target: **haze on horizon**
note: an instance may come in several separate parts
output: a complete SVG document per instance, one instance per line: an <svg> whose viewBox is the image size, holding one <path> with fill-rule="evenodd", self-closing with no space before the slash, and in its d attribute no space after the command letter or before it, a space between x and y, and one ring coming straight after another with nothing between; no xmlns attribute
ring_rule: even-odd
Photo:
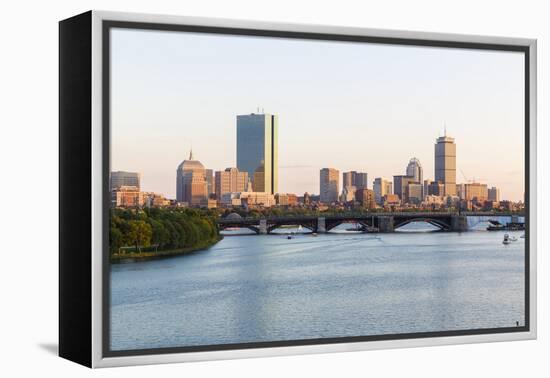
<svg viewBox="0 0 550 378"><path fill-rule="evenodd" d="M299 194L319 192L319 169L332 166L341 172L353 170L369 172L369 188L375 178L404 174L409 158L418 157L423 167L425 180L434 178L434 144L446 124L447 134L455 138L457 146L457 184L475 180L501 189L501 199L522 200L524 192L524 62L522 53L339 42L121 29L113 29L111 33L111 170L136 171L142 173L142 190L161 193L171 198L175 197L176 168L181 161L188 158L191 147L195 158L214 171L236 166L236 115L256 112L258 108L279 116L279 191Z"/></svg>

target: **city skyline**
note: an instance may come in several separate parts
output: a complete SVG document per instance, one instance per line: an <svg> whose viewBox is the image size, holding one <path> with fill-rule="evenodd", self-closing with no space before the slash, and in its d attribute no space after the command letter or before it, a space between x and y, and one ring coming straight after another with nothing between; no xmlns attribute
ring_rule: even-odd
<svg viewBox="0 0 550 378"><path fill-rule="evenodd" d="M118 31L113 32L113 74L112 170L136 171L142 174L141 184L144 190L162 193L175 199L174 169L187 155L192 145L197 159L207 168L216 171L236 166L235 115L253 112L258 105L279 117L279 193L318 193L319 169L332 166L341 172L359 171L368 173L370 189L375 177L391 178L395 175L403 175L406 163L414 155L422 163L424 179L434 179L433 144L446 122L448 131L457 141L457 184L475 180L499 188L501 199L523 200L523 95L522 78L523 64L520 56L509 53L394 46L383 46L334 42L288 41L283 39L201 35L180 33L147 32L147 38L137 37L133 31ZM205 76L223 68L216 65L209 49L198 47L210 40L228 56L229 66L236 70L235 79L215 75L210 85ZM329 61L308 71L302 68L312 61L299 49L304 46L317 55L325 48L330 48ZM148 56L136 62L131 58L138 53L137 40L166 53L163 60ZM348 72L336 72L332 78L326 70L348 61L351 55L355 58ZM283 74L277 63L287 70L292 62L303 76L291 72L281 85L274 82ZM164 51L173 42L191 46L189 53ZM446 64L433 70L421 69L422 63L435 60ZM259 48L265 58L259 59L249 53L239 53L252 47ZM258 81L264 86L270 84L270 93L257 89L251 90ZM404 78L403 73L411 74L411 58L418 78ZM165 82L164 68L172 74L175 84ZM134 82L138 73L144 76L143 83ZM216 92L208 92L212 84L221 88ZM351 82L351 73L364 75ZM376 79L370 69L386 79ZM143 75L143 71L155 71L156 75ZM238 79L240 86L235 88L233 81ZM292 94L288 100L280 93ZM157 90L166 84L166 92ZM320 86L325 92L314 93ZM409 64L400 63L404 57Z"/></svg>

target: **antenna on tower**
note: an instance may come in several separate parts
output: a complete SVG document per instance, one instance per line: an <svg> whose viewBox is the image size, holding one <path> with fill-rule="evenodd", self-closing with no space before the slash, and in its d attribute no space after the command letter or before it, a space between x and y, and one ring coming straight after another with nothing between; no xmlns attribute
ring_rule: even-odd
<svg viewBox="0 0 550 378"><path fill-rule="evenodd" d="M444 122L444 136L446 137L447 136L446 131L446 122Z"/></svg>

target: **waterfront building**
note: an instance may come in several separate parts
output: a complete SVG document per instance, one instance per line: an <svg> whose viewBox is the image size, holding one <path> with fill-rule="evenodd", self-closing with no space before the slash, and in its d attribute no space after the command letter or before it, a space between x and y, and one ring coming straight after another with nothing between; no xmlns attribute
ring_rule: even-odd
<svg viewBox="0 0 550 378"><path fill-rule="evenodd" d="M409 183L414 182L415 182L415 180L413 176L403 175L397 175L393 176L394 180L393 185L394 194L398 195L403 204L407 202L406 195L406 189Z"/></svg>
<svg viewBox="0 0 550 378"><path fill-rule="evenodd" d="M138 191L141 189L140 182L140 173L135 172L119 171L115 171L110 173L110 191L118 190L121 186L128 186L136 187Z"/></svg>
<svg viewBox="0 0 550 378"><path fill-rule="evenodd" d="M242 192L239 197L243 206L248 207L263 207L265 208L274 206L276 203L274 195L266 192Z"/></svg>
<svg viewBox="0 0 550 378"><path fill-rule="evenodd" d="M414 181L421 184L423 183L423 169L421 165L419 160L417 158L413 157L414 158L411 158L407 166L406 171L406 175L409 176L414 177Z"/></svg>
<svg viewBox="0 0 550 378"><path fill-rule="evenodd" d="M137 186L123 186L117 187L115 190L111 191L111 207L141 207L145 205L145 194L140 191Z"/></svg>
<svg viewBox="0 0 550 378"><path fill-rule="evenodd" d="M193 152L190 151L189 159L182 162L177 168L176 181L176 198L178 202L186 202L191 206L202 205L208 198L208 187L205 168L201 162L193 159Z"/></svg>
<svg viewBox="0 0 550 378"><path fill-rule="evenodd" d="M488 189L488 200L494 202L500 202L500 191L499 189L495 187L490 187L492 188Z"/></svg>
<svg viewBox="0 0 550 378"><path fill-rule="evenodd" d="M303 197L303 201L304 205L309 205L311 202L311 195L307 192L305 192Z"/></svg>
<svg viewBox="0 0 550 378"><path fill-rule="evenodd" d="M373 181L373 189L375 193L375 200L377 204L382 205L383 203L383 197L387 194L392 194L392 182L383 178L379 177Z"/></svg>
<svg viewBox="0 0 550 378"><path fill-rule="evenodd" d="M385 207L392 206L399 206L401 203L399 196L396 194L387 194L383 196L383 203Z"/></svg>
<svg viewBox="0 0 550 378"><path fill-rule="evenodd" d="M349 172L343 172L343 188L346 188L348 186L353 186L357 189L368 189L368 174L365 172L361 172L351 171Z"/></svg>
<svg viewBox="0 0 550 378"><path fill-rule="evenodd" d="M439 207L439 206L443 205L443 199L441 196L437 195L427 195L424 199L423 204L426 206L433 207L434 205Z"/></svg>
<svg viewBox="0 0 550 378"><path fill-rule="evenodd" d="M245 191L241 192L224 193L221 197L221 204L227 206L243 206L249 208L262 207L267 208L276 205L275 195L267 192L258 192L252 191L252 186L250 180L249 180Z"/></svg>
<svg viewBox="0 0 550 378"><path fill-rule="evenodd" d="M216 171L215 176L215 191L216 197L219 201L222 195L226 193L237 192L242 192L246 190L247 184L249 180L248 173L246 172L240 172L237 168L231 167L233 168L227 168L223 171Z"/></svg>
<svg viewBox="0 0 550 378"><path fill-rule="evenodd" d="M480 204L488 199L488 189L486 184L476 183L469 183L464 185L464 200L468 201L472 201L476 203Z"/></svg>
<svg viewBox="0 0 550 378"><path fill-rule="evenodd" d="M296 206L298 203L298 199L296 195L297 194L289 193L277 193L275 196L275 200L277 205L282 206L291 206L289 207Z"/></svg>
<svg viewBox="0 0 550 378"><path fill-rule="evenodd" d="M339 170L332 168L324 168L320 170L320 201L326 204L334 203L338 201L339 185Z"/></svg>
<svg viewBox="0 0 550 378"><path fill-rule="evenodd" d="M248 177L252 179L254 191L264 191L274 195L278 189L278 116L269 114L256 114L252 113L247 115L237 115L237 167L239 171L248 173Z"/></svg>
<svg viewBox="0 0 550 378"><path fill-rule="evenodd" d="M356 198L355 198L361 205L362 206L367 209L372 209L376 208L375 198L375 194L373 190L369 189L357 189L355 192Z"/></svg>
<svg viewBox="0 0 550 378"><path fill-rule="evenodd" d="M445 132L444 136L437 138L434 151L435 151L435 181L441 182L444 187L443 195L456 195L456 146L454 138L448 137Z"/></svg>
<svg viewBox="0 0 550 378"><path fill-rule="evenodd" d="M405 195L406 201L407 203L419 205L422 202L423 198L423 185L418 182L411 182L407 185Z"/></svg>

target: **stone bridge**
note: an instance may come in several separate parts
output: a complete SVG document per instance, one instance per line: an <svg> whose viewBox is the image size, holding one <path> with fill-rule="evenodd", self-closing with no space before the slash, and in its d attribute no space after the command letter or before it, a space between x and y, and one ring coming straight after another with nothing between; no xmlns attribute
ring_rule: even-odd
<svg viewBox="0 0 550 378"><path fill-rule="evenodd" d="M517 214L477 212L460 213L454 212L395 212L391 213L377 212L371 213L346 213L331 215L305 215L269 217L262 218L252 217L229 216L218 220L218 226L220 230L232 228L248 228L259 234L267 234L276 229L283 226L301 226L317 233L325 233L344 223L356 223L362 225L367 232L390 232L412 222L425 222L437 227L442 231L449 231L460 232L467 231L469 227L468 217L482 217L489 220L493 217L506 217L517 218Z"/></svg>

